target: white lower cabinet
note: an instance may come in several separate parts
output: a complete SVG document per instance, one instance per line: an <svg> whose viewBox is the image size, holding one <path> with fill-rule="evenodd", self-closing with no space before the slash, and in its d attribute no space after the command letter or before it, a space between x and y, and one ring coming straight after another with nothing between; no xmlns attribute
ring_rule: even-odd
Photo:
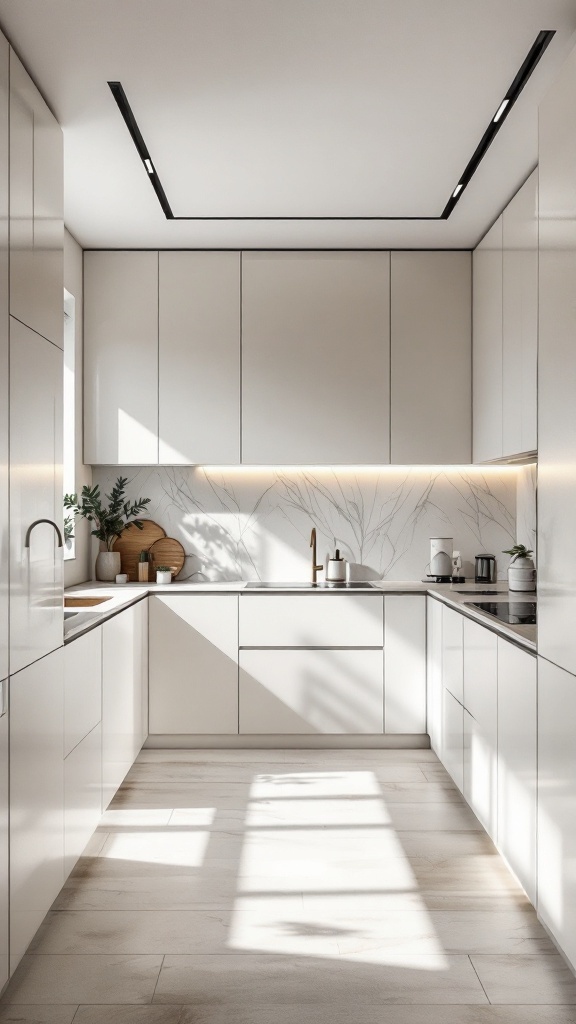
<svg viewBox="0 0 576 1024"><path fill-rule="evenodd" d="M476 815L490 836L495 839L497 832L497 692L498 686L497 635L469 619L464 619L464 707L466 711L464 733L464 795Z"/></svg>
<svg viewBox="0 0 576 1024"><path fill-rule="evenodd" d="M382 594L249 594L240 596L239 619L239 647L297 647L304 648L327 647L382 647L384 642L383 599Z"/></svg>
<svg viewBox="0 0 576 1024"><path fill-rule="evenodd" d="M150 659L149 728L151 734L238 734L238 597L234 595L204 595L182 594L150 596Z"/></svg>
<svg viewBox="0 0 576 1024"><path fill-rule="evenodd" d="M576 968L576 745L575 740L576 718L576 677L539 656L538 664L538 914L572 965Z"/></svg>
<svg viewBox="0 0 576 1024"><path fill-rule="evenodd" d="M426 730L426 598L420 595L391 595L385 597L384 634L385 689L384 694L384 724L386 734L424 734Z"/></svg>
<svg viewBox="0 0 576 1024"><path fill-rule="evenodd" d="M147 664L145 640L147 633L147 601L143 599L102 624L102 809L106 808L130 769L146 737L146 723Z"/></svg>
<svg viewBox="0 0 576 1024"><path fill-rule="evenodd" d="M0 990L5 986L9 976L9 815L9 721L7 711L7 695L8 681L4 680L0 684L0 809Z"/></svg>
<svg viewBox="0 0 576 1024"><path fill-rule="evenodd" d="M445 687L442 696L442 763L461 792L463 788L463 752L464 730L464 710L462 705Z"/></svg>
<svg viewBox="0 0 576 1024"><path fill-rule="evenodd" d="M498 846L532 902L536 902L537 765L537 658L499 637L498 642L498 821L497 840Z"/></svg>
<svg viewBox="0 0 576 1024"><path fill-rule="evenodd" d="M11 973L18 963L64 882L64 830L63 701L64 655L60 649L12 676L10 682L10 951Z"/></svg>
<svg viewBox="0 0 576 1024"><path fill-rule="evenodd" d="M102 627L100 626L75 639L64 647L64 757L68 756L73 749L100 723L102 711Z"/></svg>
<svg viewBox="0 0 576 1024"><path fill-rule="evenodd" d="M100 722L69 754L64 761L64 877L68 877L98 824L102 810L102 735Z"/></svg>
<svg viewBox="0 0 576 1024"><path fill-rule="evenodd" d="M463 704L463 632L464 618L460 613L443 605L442 612L442 662L443 684L458 701Z"/></svg>
<svg viewBox="0 0 576 1024"><path fill-rule="evenodd" d="M383 730L384 667L382 650L336 650L287 649L283 650L240 650L239 724L240 734L381 734Z"/></svg>
<svg viewBox="0 0 576 1024"><path fill-rule="evenodd" d="M439 601L427 597L427 615L426 620L427 638L427 728L432 749L438 757L442 758L442 692L443 688L442 675L442 626L443 606Z"/></svg>

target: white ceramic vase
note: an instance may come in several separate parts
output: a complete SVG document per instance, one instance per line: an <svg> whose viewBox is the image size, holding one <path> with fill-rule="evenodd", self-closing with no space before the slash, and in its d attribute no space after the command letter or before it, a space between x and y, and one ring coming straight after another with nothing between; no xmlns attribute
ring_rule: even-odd
<svg viewBox="0 0 576 1024"><path fill-rule="evenodd" d="M508 583L510 591L523 592L530 592L536 590L535 569L534 563L532 559L527 557L520 557L511 561L508 570Z"/></svg>
<svg viewBox="0 0 576 1024"><path fill-rule="evenodd" d="M172 575L171 571L156 571L156 583L162 585L166 585L172 583Z"/></svg>
<svg viewBox="0 0 576 1024"><path fill-rule="evenodd" d="M116 576L121 570L121 557L119 552L109 551L100 551L96 560L95 573L97 581L110 582L115 582Z"/></svg>

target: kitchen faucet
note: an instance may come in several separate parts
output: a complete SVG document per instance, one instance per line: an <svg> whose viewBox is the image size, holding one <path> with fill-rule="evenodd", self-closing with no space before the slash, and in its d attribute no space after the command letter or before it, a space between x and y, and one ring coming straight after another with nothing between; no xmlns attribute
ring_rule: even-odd
<svg viewBox="0 0 576 1024"><path fill-rule="evenodd" d="M63 548L63 541L61 532L58 526L51 519L42 518L34 521L28 528L26 535L24 547L26 548L30 548L30 540L31 534L35 527L41 524L47 524L51 525L56 533L58 540L58 547Z"/></svg>
<svg viewBox="0 0 576 1024"><path fill-rule="evenodd" d="M323 570L324 566L321 564L317 564L317 548L316 529L314 526L311 531L310 546L312 549L312 584L317 586L317 573Z"/></svg>

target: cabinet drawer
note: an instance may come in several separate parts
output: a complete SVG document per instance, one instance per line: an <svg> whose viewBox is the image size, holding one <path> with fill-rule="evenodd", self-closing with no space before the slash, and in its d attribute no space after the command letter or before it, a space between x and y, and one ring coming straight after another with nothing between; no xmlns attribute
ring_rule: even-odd
<svg viewBox="0 0 576 1024"><path fill-rule="evenodd" d="M102 790L102 744L101 727L99 723L74 749L64 761L64 861L65 865L64 876L68 877L98 824L101 814Z"/></svg>
<svg viewBox="0 0 576 1024"><path fill-rule="evenodd" d="M383 599L381 595L318 594L296 595L240 595L239 640L240 647L383 647Z"/></svg>
<svg viewBox="0 0 576 1024"><path fill-rule="evenodd" d="M64 756L66 757L80 741L90 733L101 720L102 694L102 627L98 627L73 641L64 648Z"/></svg>
<svg viewBox="0 0 576 1024"><path fill-rule="evenodd" d="M278 651L252 650L240 652L239 724L241 734L381 734L383 730L383 652L375 650L346 651L340 650L286 650Z"/></svg>

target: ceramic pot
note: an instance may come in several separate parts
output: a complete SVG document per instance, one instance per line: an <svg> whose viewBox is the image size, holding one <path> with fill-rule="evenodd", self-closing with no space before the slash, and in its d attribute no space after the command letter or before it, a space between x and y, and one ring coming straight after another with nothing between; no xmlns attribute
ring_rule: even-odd
<svg viewBox="0 0 576 1024"><path fill-rule="evenodd" d="M121 572L121 557L119 552L104 551L100 551L96 560L95 573L97 581L111 582L115 582L116 576Z"/></svg>
<svg viewBox="0 0 576 1024"><path fill-rule="evenodd" d="M172 581L172 575L171 571L156 571L156 583L162 585L170 584Z"/></svg>
<svg viewBox="0 0 576 1024"><path fill-rule="evenodd" d="M508 583L510 591L522 592L530 592L536 590L536 582L535 578L536 574L533 559L524 557L526 558L517 558L511 562L508 568Z"/></svg>

